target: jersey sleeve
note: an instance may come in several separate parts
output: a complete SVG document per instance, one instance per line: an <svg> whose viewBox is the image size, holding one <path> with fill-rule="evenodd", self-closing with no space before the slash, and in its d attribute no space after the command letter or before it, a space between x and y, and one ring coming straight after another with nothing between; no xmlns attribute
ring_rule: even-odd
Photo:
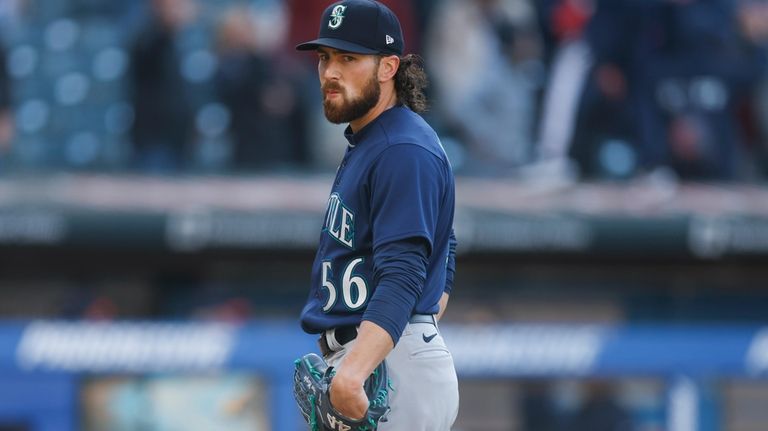
<svg viewBox="0 0 768 431"><path fill-rule="evenodd" d="M413 144L398 144L385 149L373 165L370 180L370 194L373 240L374 249L387 242L416 237L422 237L427 241L429 254L432 250L439 209L443 199L445 178L443 161L424 148Z"/></svg>
<svg viewBox="0 0 768 431"><path fill-rule="evenodd" d="M417 301L422 292L426 276L427 259L426 255L427 249L426 240L419 237L385 243L374 251L374 282L377 286L362 318L377 324L388 332L394 344L396 345L405 327Z"/></svg>

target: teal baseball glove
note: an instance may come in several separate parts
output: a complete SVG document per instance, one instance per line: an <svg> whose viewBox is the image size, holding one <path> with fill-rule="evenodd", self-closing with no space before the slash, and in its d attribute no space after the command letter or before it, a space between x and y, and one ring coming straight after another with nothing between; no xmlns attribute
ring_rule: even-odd
<svg viewBox="0 0 768 431"><path fill-rule="evenodd" d="M379 423L385 421L385 416L389 409L389 392L391 388L387 375L386 366L383 362L378 366L364 384L364 388L369 400L369 407L365 417L359 420L353 420L339 413L331 404L329 390L335 371L318 355L310 353L295 361L294 384L294 396L300 411L307 422L311 431L375 431Z"/></svg>

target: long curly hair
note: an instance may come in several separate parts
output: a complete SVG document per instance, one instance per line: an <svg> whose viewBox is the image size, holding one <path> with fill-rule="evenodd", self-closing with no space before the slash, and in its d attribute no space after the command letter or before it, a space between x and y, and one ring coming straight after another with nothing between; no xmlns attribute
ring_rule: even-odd
<svg viewBox="0 0 768 431"><path fill-rule="evenodd" d="M395 88L399 102L403 104L415 112L422 113L428 110L428 104L424 89L429 85L428 78L423 67L423 62L422 58L414 54L408 54L400 58L400 64L394 79L395 83Z"/></svg>

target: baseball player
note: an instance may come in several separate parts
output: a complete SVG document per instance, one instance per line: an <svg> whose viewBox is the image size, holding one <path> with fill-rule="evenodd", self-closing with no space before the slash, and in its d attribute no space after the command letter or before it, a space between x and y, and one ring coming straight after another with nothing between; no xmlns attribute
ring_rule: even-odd
<svg viewBox="0 0 768 431"><path fill-rule="evenodd" d="M446 306L453 281L455 240L452 229L454 214L454 180L450 164L435 132L417 113L424 111L426 76L416 55L403 55L404 43L400 24L394 13L383 4L370 0L345 0L330 5L321 16L318 39L297 45L296 50L316 50L325 117L335 124L349 123L344 135L348 144L331 189L316 257L312 269L312 286L301 316L302 328L309 333L319 333L322 357L337 371L329 388L331 405L344 416L352 419L365 417L369 402L362 383L384 359L391 380L390 411L378 430L448 431L458 414L458 386L453 360L436 325Z"/></svg>

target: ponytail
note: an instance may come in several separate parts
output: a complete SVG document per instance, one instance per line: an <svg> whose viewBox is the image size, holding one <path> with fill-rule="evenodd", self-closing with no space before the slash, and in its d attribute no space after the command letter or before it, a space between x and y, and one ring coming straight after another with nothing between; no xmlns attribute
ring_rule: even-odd
<svg viewBox="0 0 768 431"><path fill-rule="evenodd" d="M408 54L400 58L400 64L394 80L398 101L417 113L422 113L428 110L428 106L427 99L424 90L428 85L428 79L422 64L422 60L419 56L412 54Z"/></svg>

